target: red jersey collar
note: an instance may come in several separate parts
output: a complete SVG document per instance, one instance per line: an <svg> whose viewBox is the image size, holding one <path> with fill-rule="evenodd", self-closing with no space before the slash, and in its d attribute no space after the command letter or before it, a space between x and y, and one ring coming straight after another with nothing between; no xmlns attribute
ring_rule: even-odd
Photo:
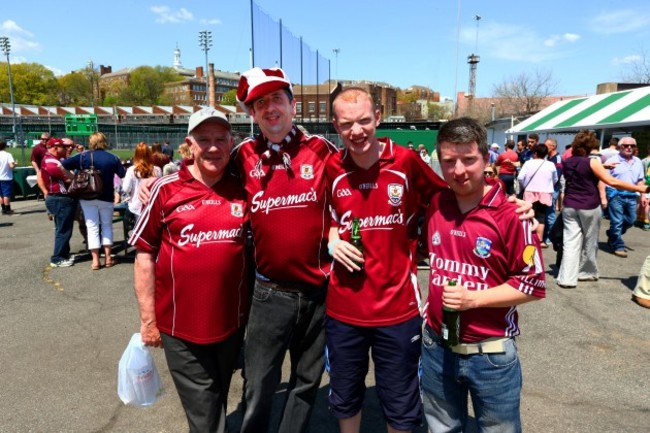
<svg viewBox="0 0 650 433"><path fill-rule="evenodd" d="M386 161L393 161L395 158L395 148L394 150L395 143L388 137L381 137L377 139L380 143L384 143L384 148L378 160L379 162ZM346 148L343 155L342 159L344 165L350 165L357 166L347 148Z"/></svg>

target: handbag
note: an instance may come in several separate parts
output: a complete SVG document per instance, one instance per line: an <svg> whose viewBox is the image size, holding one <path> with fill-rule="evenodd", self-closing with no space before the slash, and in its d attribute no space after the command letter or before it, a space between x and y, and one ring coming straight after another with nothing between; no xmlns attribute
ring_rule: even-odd
<svg viewBox="0 0 650 433"><path fill-rule="evenodd" d="M162 393L162 389L161 380L149 348L144 345L140 333L134 333L120 359L118 366L118 395L124 404L138 406L148 406L156 402Z"/></svg>
<svg viewBox="0 0 650 433"><path fill-rule="evenodd" d="M103 184L101 175L101 171L94 167L94 162L93 153L91 150L90 154L91 160L90 167L86 169L81 168L73 177L72 181L67 190L69 196L77 199L90 200L98 198L102 194L103 188ZM80 167L83 167L82 159L83 154L80 155Z"/></svg>

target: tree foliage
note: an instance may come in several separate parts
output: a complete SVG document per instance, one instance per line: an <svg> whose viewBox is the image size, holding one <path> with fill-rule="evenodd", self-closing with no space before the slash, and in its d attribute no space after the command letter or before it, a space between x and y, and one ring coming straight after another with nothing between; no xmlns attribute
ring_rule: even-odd
<svg viewBox="0 0 650 433"><path fill-rule="evenodd" d="M87 75L77 71L58 77L59 89L59 103L62 105L76 105L85 106L92 105L93 96L92 88L92 84Z"/></svg>
<svg viewBox="0 0 650 433"><path fill-rule="evenodd" d="M517 75L506 79L502 82L494 87L493 93L495 98L500 98L499 107L499 112L503 114L514 115L529 115L537 112L542 108L542 104L545 98L555 93L558 83L550 71L542 71L538 69L531 73L527 72L522 72Z"/></svg>
<svg viewBox="0 0 650 433"><path fill-rule="evenodd" d="M221 105L237 105L236 94L237 93L237 89L231 89L223 94Z"/></svg>
<svg viewBox="0 0 650 433"><path fill-rule="evenodd" d="M11 69L14 93L14 99L17 104L53 105L57 103L59 85L52 71L37 63L18 63L16 64L11 64ZM7 63L0 63L0 100L9 102L10 98L9 82L7 67Z"/></svg>

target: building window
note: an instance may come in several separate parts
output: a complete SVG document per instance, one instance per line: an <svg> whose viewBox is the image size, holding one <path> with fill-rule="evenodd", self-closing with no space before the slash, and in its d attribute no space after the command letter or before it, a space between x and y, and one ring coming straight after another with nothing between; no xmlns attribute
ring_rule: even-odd
<svg viewBox="0 0 650 433"><path fill-rule="evenodd" d="M300 116L302 113L302 102L297 102L296 105L296 111Z"/></svg>
<svg viewBox="0 0 650 433"><path fill-rule="evenodd" d="M315 102L308 102L308 111L310 114L315 113Z"/></svg>
<svg viewBox="0 0 650 433"><path fill-rule="evenodd" d="M326 106L326 102L319 102L319 114L322 115L327 114Z"/></svg>

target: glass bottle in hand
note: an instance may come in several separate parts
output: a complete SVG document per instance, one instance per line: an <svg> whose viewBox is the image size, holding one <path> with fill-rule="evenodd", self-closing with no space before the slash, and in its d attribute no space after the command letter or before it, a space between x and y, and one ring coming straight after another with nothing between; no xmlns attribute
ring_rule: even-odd
<svg viewBox="0 0 650 433"><path fill-rule="evenodd" d="M363 254L363 246L362 239L360 231L360 223L359 218L353 218L352 225L351 234L351 238L350 242L359 252ZM358 270L353 270L351 273L352 276L361 276L363 269L363 262L358 262L356 264L362 269Z"/></svg>
<svg viewBox="0 0 650 433"><path fill-rule="evenodd" d="M460 344L460 311L443 306L441 330L441 336L443 344L448 347L454 346ZM456 279L451 279L448 283L449 286L456 286Z"/></svg>

